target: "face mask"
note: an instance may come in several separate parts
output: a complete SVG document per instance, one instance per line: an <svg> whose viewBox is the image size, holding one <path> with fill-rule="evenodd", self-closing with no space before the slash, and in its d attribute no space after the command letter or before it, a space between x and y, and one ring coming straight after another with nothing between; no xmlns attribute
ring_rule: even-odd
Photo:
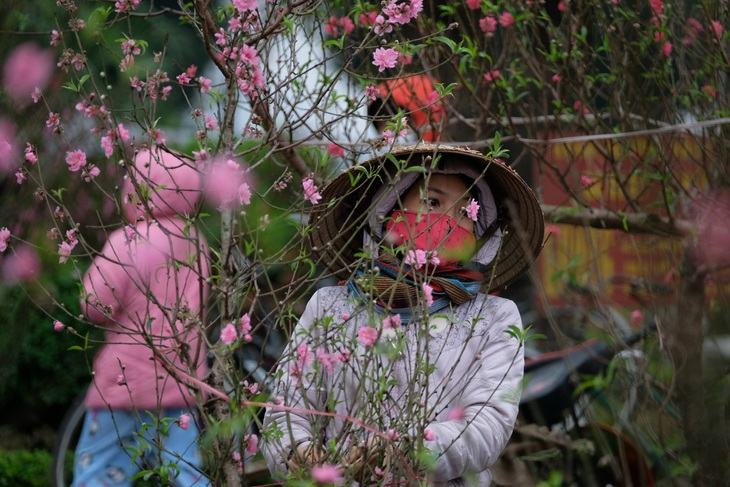
<svg viewBox="0 0 730 487"><path fill-rule="evenodd" d="M398 246L410 242L414 248L427 251L437 251L441 264L452 263L469 259L472 255L476 247L476 237L470 232L458 225L456 220L446 215L435 213L424 213L420 216L415 212L397 210L392 213L391 218L386 225L385 242Z"/></svg>

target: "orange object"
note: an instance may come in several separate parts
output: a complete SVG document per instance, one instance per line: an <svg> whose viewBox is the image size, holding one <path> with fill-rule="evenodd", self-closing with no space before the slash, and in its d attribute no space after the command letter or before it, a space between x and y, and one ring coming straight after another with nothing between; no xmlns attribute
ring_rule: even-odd
<svg viewBox="0 0 730 487"><path fill-rule="evenodd" d="M440 139L440 128L445 116L445 110L444 105L437 92L430 77L424 74L418 74L382 82L379 86L382 98L404 111L410 120L410 126L417 131L424 141L434 142Z"/></svg>

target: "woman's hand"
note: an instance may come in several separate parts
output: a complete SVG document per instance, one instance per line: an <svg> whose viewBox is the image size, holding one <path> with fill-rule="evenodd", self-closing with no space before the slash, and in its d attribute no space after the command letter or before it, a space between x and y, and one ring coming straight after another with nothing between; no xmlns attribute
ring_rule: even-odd
<svg viewBox="0 0 730 487"><path fill-rule="evenodd" d="M392 449L388 441L379 437L371 437L366 441L352 447L345 459L346 463L344 467L352 472L353 478L362 485L368 485L376 467L381 469L380 476L386 476L390 469L392 458Z"/></svg>
<svg viewBox="0 0 730 487"><path fill-rule="evenodd" d="M287 463L288 468L290 472L305 468L309 468L324 461L326 456L325 452L319 446L312 444L299 446L295 451L294 449Z"/></svg>

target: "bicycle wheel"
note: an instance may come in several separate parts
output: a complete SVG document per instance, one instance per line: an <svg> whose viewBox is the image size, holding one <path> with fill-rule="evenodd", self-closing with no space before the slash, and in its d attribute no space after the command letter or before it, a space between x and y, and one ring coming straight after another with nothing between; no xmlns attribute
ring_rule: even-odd
<svg viewBox="0 0 730 487"><path fill-rule="evenodd" d="M72 402L62 420L59 426L55 444L53 450L53 456L51 466L51 487L67 487L70 483L71 479L67 475L67 470L72 461L75 448L81 432L86 411L84 403L86 391L76 397Z"/></svg>

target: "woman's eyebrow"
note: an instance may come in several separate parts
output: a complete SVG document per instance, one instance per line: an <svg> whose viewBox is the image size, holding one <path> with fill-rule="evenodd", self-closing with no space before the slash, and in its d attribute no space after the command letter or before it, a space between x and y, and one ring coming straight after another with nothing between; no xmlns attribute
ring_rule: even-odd
<svg viewBox="0 0 730 487"><path fill-rule="evenodd" d="M446 195L446 192L439 187L433 186L428 186L427 191L432 192L434 192L440 195ZM468 191L467 191L458 199L461 200L467 200L471 199L471 197Z"/></svg>

